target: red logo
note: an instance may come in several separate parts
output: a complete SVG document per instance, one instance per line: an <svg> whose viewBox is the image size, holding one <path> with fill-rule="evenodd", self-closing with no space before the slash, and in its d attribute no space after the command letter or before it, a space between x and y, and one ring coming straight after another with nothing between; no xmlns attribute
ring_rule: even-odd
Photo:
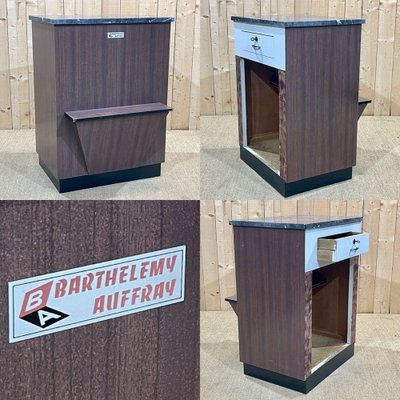
<svg viewBox="0 0 400 400"><path fill-rule="evenodd" d="M43 329L69 316L68 315L59 311L53 309L47 306L48 301L53 283L53 281L29 291L25 294L21 310L19 317L24 320L37 326Z"/></svg>

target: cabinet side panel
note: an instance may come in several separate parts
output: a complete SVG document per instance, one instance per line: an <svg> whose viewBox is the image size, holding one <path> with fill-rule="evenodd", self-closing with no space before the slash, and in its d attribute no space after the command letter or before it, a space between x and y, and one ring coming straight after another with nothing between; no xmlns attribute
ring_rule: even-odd
<svg viewBox="0 0 400 400"><path fill-rule="evenodd" d="M50 25L32 22L33 34L34 85L35 105L36 135L36 150L40 159L55 176L57 175L57 135L56 102L55 60L55 52L54 27Z"/></svg>
<svg viewBox="0 0 400 400"><path fill-rule="evenodd" d="M286 87L287 169L287 181L291 182L351 167L356 164L359 76L360 58L361 25L300 28L287 28L286 37L287 66L286 71Z"/></svg>
<svg viewBox="0 0 400 400"><path fill-rule="evenodd" d="M244 363L303 380L305 376L305 314L306 288L304 268L304 231L234 227L234 233L239 329L240 358Z"/></svg>

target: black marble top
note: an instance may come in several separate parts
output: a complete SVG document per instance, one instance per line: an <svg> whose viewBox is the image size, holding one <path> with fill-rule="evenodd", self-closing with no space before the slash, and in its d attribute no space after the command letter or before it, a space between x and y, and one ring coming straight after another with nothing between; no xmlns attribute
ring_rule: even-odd
<svg viewBox="0 0 400 400"><path fill-rule="evenodd" d="M82 25L115 24L144 24L163 23L167 23L174 22L176 18L170 17L123 17L125 18L117 17L109 17L105 18L99 17L53 17L29 16L29 20L36 22L49 24L54 25Z"/></svg>
<svg viewBox="0 0 400 400"><path fill-rule="evenodd" d="M275 16L265 17L261 19L257 18L242 17L232 16L232 20L236 22L265 25L285 28L304 27L328 26L349 25L354 25L366 23L364 19L354 19L338 18L322 17L300 16Z"/></svg>
<svg viewBox="0 0 400 400"><path fill-rule="evenodd" d="M362 221L362 217L342 218L330 218L305 216L303 217L286 217L270 218L258 219L236 220L230 221L230 225L236 226L247 227L269 228L280 229L286 229L305 230L322 228L355 223Z"/></svg>

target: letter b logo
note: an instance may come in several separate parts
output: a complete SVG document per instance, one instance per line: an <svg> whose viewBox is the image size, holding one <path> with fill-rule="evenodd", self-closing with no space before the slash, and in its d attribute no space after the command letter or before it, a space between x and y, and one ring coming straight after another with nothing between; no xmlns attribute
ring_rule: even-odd
<svg viewBox="0 0 400 400"><path fill-rule="evenodd" d="M49 298L53 282L53 281L48 283L32 290L26 293L25 295L20 314L20 318L44 329L53 324L69 316L68 315L46 306Z"/></svg>

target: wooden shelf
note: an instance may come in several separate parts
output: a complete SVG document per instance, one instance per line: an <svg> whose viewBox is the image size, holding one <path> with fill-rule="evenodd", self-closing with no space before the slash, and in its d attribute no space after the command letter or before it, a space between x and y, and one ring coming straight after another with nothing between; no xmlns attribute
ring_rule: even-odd
<svg viewBox="0 0 400 400"><path fill-rule="evenodd" d="M75 123L80 121L96 119L109 118L123 116L144 114L148 113L163 112L168 112L172 110L171 108L164 104L160 103L150 103L146 104L132 105L125 106L94 109L84 110L68 111L64 113Z"/></svg>

